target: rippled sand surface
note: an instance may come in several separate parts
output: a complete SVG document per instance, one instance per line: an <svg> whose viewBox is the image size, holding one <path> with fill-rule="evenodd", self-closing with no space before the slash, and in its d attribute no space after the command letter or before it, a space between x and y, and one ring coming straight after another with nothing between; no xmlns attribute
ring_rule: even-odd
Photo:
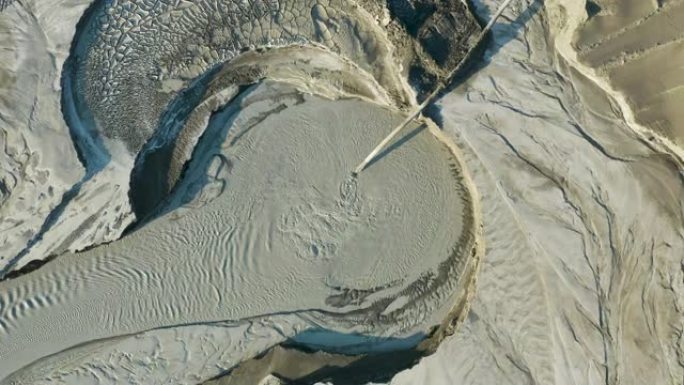
<svg viewBox="0 0 684 385"><path fill-rule="evenodd" d="M333 384L682 384L684 201L681 150L676 146L677 30L679 2L515 1L495 27L480 60L457 80L423 116L414 122L355 180L349 173L466 48L471 20L447 2L389 1L121 2L48 2L26 0L8 6L0 15L0 142L0 221L1 275L24 273L0 282L0 382L10 384L278 384L323 382ZM481 20L487 20L501 1L480 0L469 3ZM449 57L434 56L436 43L448 48ZM29 268L50 254L55 258L30 273Z"/></svg>
<svg viewBox="0 0 684 385"><path fill-rule="evenodd" d="M460 270L468 262L458 253L462 238L470 237L467 197L453 152L424 125L409 126L405 145L392 148L358 178L351 178L350 170L363 153L402 119L400 114L368 102L327 100L288 92L276 84L265 84L248 93L238 106L215 116L197 147L201 154L188 166L191 174L177 192L185 204L118 241L77 254L64 255L32 274L3 283L3 370L8 373L38 358L92 340L120 336L160 327L194 323L247 319L277 313L320 312L319 325L372 334L420 332L422 319L440 319L421 311L451 306L441 298L451 298L440 286L456 287ZM281 95L275 106L270 94ZM365 325L363 319L372 319L376 325ZM437 279L431 286L419 281Z"/></svg>
<svg viewBox="0 0 684 385"><path fill-rule="evenodd" d="M684 19L684 2L671 0L650 2L630 1L603 1L593 2L594 6L587 19L576 32L576 46L581 60L593 68L597 69L608 78L617 90L623 93L634 110L637 121L680 145L684 144L682 128L684 117L680 107L684 98L684 77L681 70L684 48L684 34L680 25Z"/></svg>
<svg viewBox="0 0 684 385"><path fill-rule="evenodd" d="M485 239L487 248L470 313L459 332L443 342L436 354L391 379L391 384L636 384L682 384L681 344L683 277L681 267L684 244L684 185L676 157L651 147L629 123L618 102L597 84L601 79L586 78L567 55L562 38L552 32L563 25L551 1L544 5L519 3L507 13L512 21L494 27L494 45L485 53L488 63L441 102L445 131L462 148L482 201ZM484 15L496 7L499 1L485 1L477 10ZM581 4L562 2L568 9Z"/></svg>

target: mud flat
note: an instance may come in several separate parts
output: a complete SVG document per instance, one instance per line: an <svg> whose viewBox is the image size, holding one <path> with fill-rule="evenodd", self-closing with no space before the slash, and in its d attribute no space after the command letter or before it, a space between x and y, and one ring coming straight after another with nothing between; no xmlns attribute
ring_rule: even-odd
<svg viewBox="0 0 684 385"><path fill-rule="evenodd" d="M482 249L478 200L457 150L430 121L417 121L358 178L351 178L350 169L416 104L406 64L425 69L434 83L463 52L474 24L464 5L426 4L435 9L413 27L390 22L383 6L342 1L228 2L83 2L51 12L38 1L11 4L0 16L11 54L1 74L8 84L3 112L20 95L18 114L2 121L30 122L26 130L6 131L9 174L25 191L3 182L3 210L15 210L7 221L24 226L21 215L36 217L21 237L14 237L0 268L2 275L48 255L60 255L35 271L23 270L0 283L0 377L13 384L56 380L79 384L93 379L93 366L107 372L106 381L155 381L180 367L188 371L178 383L202 382L290 337L301 344L352 352L406 348L421 343L422 351L430 351L458 325L467 310ZM41 164L41 147L50 132L69 148L63 170ZM220 356L205 357L207 367L199 368L189 358L204 336L222 334ZM434 25L457 32L448 38L448 57L436 58L428 43L436 38ZM147 354L165 362L186 362L160 367L145 358L133 365L111 364L111 359ZM30 161L43 167L41 189L27 188L35 174L21 172ZM41 73L41 83L24 95L14 76L30 76ZM25 208L26 194L43 194L49 191L49 207ZM69 24L41 41L55 17ZM25 56L41 66L19 70ZM415 42L414 49L396 49L393 43ZM136 218L136 225L120 240L123 230Z"/></svg>
<svg viewBox="0 0 684 385"><path fill-rule="evenodd" d="M0 188L1 233L0 278L33 262L117 239L132 222L145 218L156 202L128 194L142 177L163 199L175 183L203 127L202 122L221 101L205 90L200 78L211 79L211 71L246 52L260 48L279 48L296 45L326 49L347 61L345 70L369 74L374 92L385 93L385 102L400 108L415 103L407 78L419 76L432 85L467 48L469 34L477 28L464 4L427 0L405 7L396 1L386 6L375 1L355 3L346 1L318 2L299 1L243 3L228 1L217 4L206 2L106 3L89 0L49 3L33 0L25 2L0 1L0 31L3 47L0 74L3 119ZM440 61L428 50L438 28L452 32L442 46L449 59ZM234 87L246 86L274 73L265 66L248 74L235 74ZM185 157L171 161L163 151L154 151L151 161L144 166L151 149L167 146ZM144 167L166 160L165 171L157 174L155 183ZM348 77L336 80L326 75L337 89L357 85ZM311 82L308 76L321 77L300 71L299 83ZM206 103L203 109L187 116L197 104ZM179 127L191 128L177 138ZM361 89L343 92L360 96ZM192 88L193 95L179 95ZM299 65L306 61L300 53ZM290 62L286 68L298 67Z"/></svg>
<svg viewBox="0 0 684 385"><path fill-rule="evenodd" d="M391 150L355 180L348 175L355 162L401 119L401 113L362 100L329 100L301 94L283 84L266 82L244 95L239 102L215 115L197 146L200 156L193 157L187 177L167 205L181 205L121 240L79 254L63 255L32 273L2 283L2 372L7 374L39 358L88 341L136 333L155 328L194 323L247 319L277 313L307 313L318 325L332 330L384 336L406 336L424 332L444 319L457 299L468 294L459 273L472 271L471 261L476 233L472 200L452 148L443 142L433 127L416 124L407 130L411 139Z"/></svg>
<svg viewBox="0 0 684 385"><path fill-rule="evenodd" d="M221 10L212 9L213 4L180 2L124 5L85 1L48 4L40 1L11 4L0 13L0 29L4 50L1 70L3 125L3 169L1 195L3 252L0 256L0 276L23 266L30 261L115 240L140 213L131 212L128 193L132 169L142 147L149 138L148 149L176 139L166 131L158 130L168 103L209 69L233 58L244 50L309 43L329 48L372 73L397 102L410 105L410 92L393 61L383 32L371 15L362 8L348 6L347 2L319 7L312 17L313 4L302 7L293 2L278 10L261 3L243 7L227 2ZM328 32L327 22L335 11L346 26L337 34ZM209 35L204 27L210 23L232 26ZM251 24L258 14L262 23L274 28L258 28ZM186 61L188 55L198 58L196 64ZM182 121L185 116L178 110L177 119ZM160 46L160 50L148 50L148 46Z"/></svg>
<svg viewBox="0 0 684 385"><path fill-rule="evenodd" d="M184 165L162 176L176 182L150 210L149 221L122 240L78 254L65 254L30 274L1 283L3 331L2 370L19 369L4 381L12 384L157 382L192 383L293 379L326 364L368 369L327 353L292 355L299 365L279 362L279 348L260 354L289 339L331 349L350 346L372 351L380 336L392 346L403 346L440 325L435 352L388 381L392 384L681 384L684 377L682 338L683 316L684 184L674 142L639 123L636 108L606 75L579 56L577 34L592 8L583 3L550 1L519 2L506 13L508 21L495 26L483 63L441 100L434 118L444 126L441 134L416 124L405 132L413 136L366 170L355 186L342 170L354 166L400 115L401 104L385 81L359 57L343 60L329 45L304 42L236 56L198 88L182 76L159 84L169 101L185 107L187 89L195 91L196 103L173 130L147 132L154 143L156 132L177 132L181 141L168 147L168 157ZM479 227L474 190L480 199L483 237L488 245L478 274L467 274ZM299 45L321 58L298 67L282 53ZM353 75L355 87L344 88L325 66ZM498 1L473 2L483 20L496 9ZM174 120L162 110L150 119L163 127ZM260 66L256 77L243 70L261 61L279 64ZM461 150L445 150L442 134ZM636 6L630 20L639 20L641 9ZM609 17L607 6L592 15ZM460 238L444 230L449 226L461 232ZM369 246L390 238L400 242ZM605 23L605 30L627 33ZM457 243L461 252L445 253Z"/></svg>

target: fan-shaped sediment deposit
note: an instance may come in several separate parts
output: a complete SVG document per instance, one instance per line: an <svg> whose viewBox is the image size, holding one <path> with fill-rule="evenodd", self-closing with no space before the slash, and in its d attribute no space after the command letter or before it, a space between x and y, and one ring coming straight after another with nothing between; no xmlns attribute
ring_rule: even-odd
<svg viewBox="0 0 684 385"><path fill-rule="evenodd" d="M54 353L85 342L181 324L247 319L272 314L301 312L315 318L318 326L337 331L388 336L421 333L442 321L457 298L466 295L475 260L471 260L476 236L472 200L453 150L430 125L416 123L410 127L402 145L391 149L356 179L348 174L354 163L401 119L401 114L370 102L352 99L335 101L301 94L286 84L267 82L248 90L240 99L212 117L182 181L165 214L123 239L82 253L62 256L33 273L3 283L2 344L2 371L10 372L44 355Z"/></svg>
<svg viewBox="0 0 684 385"><path fill-rule="evenodd" d="M20 385L214 384L321 383L332 384L609 384L683 383L684 280L682 268L684 195L677 131L678 63L680 1L513 1L493 30L480 62L429 110L443 131L423 119L414 122L355 180L348 173L467 50L474 24L460 0L271 1L182 1L0 0L0 106L0 278L0 384ZM481 20L490 20L501 0L469 1ZM46 257L54 258L33 271L19 268Z"/></svg>
<svg viewBox="0 0 684 385"><path fill-rule="evenodd" d="M61 80L63 113L87 175L62 201L63 211L78 200L81 187L106 172L130 176L128 196L139 223L123 238L76 253L65 253L35 271L0 283L0 373L13 383L31 383L64 374L60 356L78 366L92 354L73 362L74 351L101 351L106 341L160 328L230 321L236 331L246 322L277 319L271 328L281 336L237 337L239 348L227 365L234 365L285 338L299 338L299 343L349 353L410 348L431 335L423 348L429 350L454 328L467 306L482 249L477 199L456 150L429 120L416 121L357 178L349 172L405 116L404 109L416 103L387 32L378 22L379 18L353 2L262 1L246 2L116 2L93 2L79 22ZM207 370L200 381L218 374ZM57 232L57 221L44 229Z"/></svg>

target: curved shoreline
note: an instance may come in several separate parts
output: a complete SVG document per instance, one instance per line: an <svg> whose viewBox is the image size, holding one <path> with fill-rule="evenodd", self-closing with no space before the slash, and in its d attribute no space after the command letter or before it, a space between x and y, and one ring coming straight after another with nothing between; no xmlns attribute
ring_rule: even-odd
<svg viewBox="0 0 684 385"><path fill-rule="evenodd" d="M624 93L616 90L605 77L599 74L596 70L581 62L578 58L578 53L572 46L573 36L575 32L586 19L587 15L584 5L580 2L569 5L564 0L552 0L546 2L545 7L551 20L548 24L550 28L555 29L552 39L555 50L563 61L596 85L612 100L616 102L626 123L645 145L657 152L669 155L677 164L680 170L684 170L684 150L670 139L659 133L637 122L633 109L629 104Z"/></svg>
<svg viewBox="0 0 684 385"><path fill-rule="evenodd" d="M417 292L420 301L439 304L439 309L422 309L417 318L412 314L404 314L392 307L396 298L390 300L375 294L389 287L388 292L395 290L391 285L364 290L351 287L350 291L342 293L337 301L342 301L339 309L320 309L323 311L312 311L308 320L312 322L319 322L332 315L330 322L335 323L332 319L339 317L340 324L346 323L345 318L349 318L351 324L370 320L361 309L355 310L350 309L360 306L353 297L360 295L362 307L366 305L365 301L377 301L372 304L372 312L378 312L377 319L372 319L373 325L355 325L370 330L379 330L386 334L400 333L414 327L438 324L429 334L428 338L420 343L417 349L422 354L428 354L434 350L444 338L454 332L467 313L475 288L476 278L484 248L484 242L482 238L482 224L478 197L461 155L454 143L447 138L430 121L423 121L428 127L430 133L456 161L449 165L462 198L464 210L463 215L462 233L450 255L439 266L438 272L433 276L428 275L409 285L399 293L407 295ZM42 268L17 279L0 283L0 286L13 287L17 290L10 290L0 299L2 305L0 323L2 333L18 328L19 319L29 314L39 311L42 307L60 305L57 314L50 317L70 317L62 312L63 305L72 301L77 305L74 311L83 317L83 323L95 319L89 309L111 300L117 291L126 291L120 287L127 281L133 282L132 286L143 285L150 286L131 296L131 300L139 306L143 305L145 295L163 291L164 278L152 273L158 266L150 266L151 261L145 261L145 255L141 254L135 259L142 268L138 271L132 266L119 266L120 270L107 268L123 261L117 258L112 251L119 241L93 248L79 254L67 253L67 260L61 257ZM71 106L81 104L72 92L83 87L71 87L79 81L71 71L72 65L78 59L70 56L64 67L62 75L62 103L72 136L75 140L79 149L79 157L87 169L86 178L91 176L103 168L103 164L98 155L101 148L109 147L104 152L112 151L113 163L121 161L118 156L125 153L123 146L116 142L92 144L94 136L90 132L82 131L93 127L96 118L88 119L89 123L84 127L79 117L84 111L69 110ZM106 297L93 296L93 300L78 303L75 285L83 284L87 290L97 291L106 287L105 282L109 273L117 275L121 281L107 289ZM114 328L118 318L125 319L124 329L135 321L125 318L127 310L118 309L120 314L109 315L101 320L105 326ZM209 100L208 106L211 115L232 102L232 98L226 101L219 95L218 101ZM33 282L28 285L46 286L55 285L58 289L32 292L32 288L20 287L23 283L29 282L39 276L45 276L37 282ZM72 267L64 267L65 276L51 273L72 261L76 258L83 258ZM386 93L401 107L402 95L396 95L396 90L388 89ZM102 258L87 260L87 254L96 253L98 249L105 251ZM72 42L72 51L85 42L78 39L79 31L76 31L76 36ZM397 317L404 317L398 325L391 317L379 312L383 309ZM220 290L214 288L214 299L220 305L223 301ZM79 272L79 266L93 264L95 274L90 274L87 267ZM168 252L172 255L176 250L160 248L149 254ZM4 355L17 346L16 342L9 341ZM86 11L80 22L89 24L88 20L93 16ZM202 322L218 321L226 318L213 318ZM159 263L164 266L174 262L164 260ZM144 311L154 311L154 306L144 307ZM164 312L174 313L175 309L163 308ZM404 78L400 77L401 88L406 85ZM139 278L139 282L129 281L132 276ZM94 13L99 3L88 9ZM186 324L182 322L164 327L172 327ZM400 71L396 68L389 68L390 72L395 73ZM157 238L163 238L171 235L164 233ZM64 329L69 329L75 325L64 325ZM195 109L190 107L187 118ZM128 158L124 157L123 163L128 165ZM198 305L188 302L187 306L192 307ZM388 326L386 330L381 330L380 325ZM152 148L157 143L147 142ZM82 333L87 335L88 330L82 329ZM154 331L155 327L142 330ZM29 332L32 338L40 338ZM87 145L78 145L80 140ZM304 307L301 311L313 310ZM366 72L360 71L357 76L362 75ZM87 25L80 27L86 29L91 26ZM343 291L341 287L332 289ZM181 94L179 103L183 103ZM155 132L151 138L159 134ZM118 170L125 174L126 170ZM197 267L189 266L189 270ZM44 330L36 334L40 336ZM191 147L197 149L194 143ZM317 248L313 254L318 254ZM395 305L401 307L407 304Z"/></svg>
<svg viewBox="0 0 684 385"><path fill-rule="evenodd" d="M454 301L449 300L446 301L438 299L446 293L446 292L451 293L451 298L455 297L459 298L465 296L472 295L472 277L476 269L477 259L475 262L471 262L472 255L465 250L472 250L469 246L463 244L464 240L462 238L459 242L461 248L454 250L454 255L445 261L450 266L444 266L439 269L440 274L446 274L445 278L435 277L434 287L430 286L420 289L420 285L415 289L423 290L427 289L424 295L426 298L418 299L414 299L415 301L430 303L437 301L435 304L443 304L444 306L451 307ZM96 261L92 261L97 265L109 265L111 268L107 268L100 272L96 271L89 273L87 271L83 271L84 274L80 274L68 273L69 280L74 282L82 280L77 277L81 275L83 280L91 282L93 285L96 281L100 281L99 286L104 287L104 281L101 280L112 274L123 279L132 274L142 274L143 277L149 277L143 280L148 283L146 291L150 291L149 287L154 281L163 286L167 286L167 284L163 284L160 280L175 284L179 282L174 279L164 279L158 274L154 273L155 268L150 270L151 266L141 270L136 273L132 267L126 264L126 269L112 269L116 263L112 258L116 255L108 252L104 254L109 255L104 259L98 257ZM59 296L47 295L40 294L34 298L25 298L25 295L20 296L26 299L21 301L19 297L16 297L13 301L8 297L6 302L8 306L4 314L15 314L11 318L7 318L8 323L7 327L14 330L17 326L16 323L20 315L26 312L32 313L31 307L37 311L41 307L41 303L46 304L54 303L55 304L62 303L63 305L71 301L68 297L72 296L65 291L68 286L64 286ZM343 321L344 324L348 322L343 320L349 316L351 324L349 325L355 324L355 321L351 321L353 319L359 318L359 320L366 318L367 316L363 315L363 312L340 309L341 315L333 315L339 311L331 309L328 309L322 312L312 312L312 317L320 322L323 322L321 321L337 323L336 318L341 317L339 321ZM12 281L9 281L5 284L10 284L13 286L22 285L22 282L36 281L36 274L40 275L44 275L58 266L68 262L65 257L61 257L52 262L41 269ZM90 264L89 261L93 258L88 258L88 254L97 253L97 248L96 248L83 255L73 256L68 259L73 261L75 257L81 259L81 267L84 264ZM59 277L62 274L54 275L50 272L52 279L40 279L41 282L55 281L55 283L64 280ZM394 312L392 313L397 313L385 321L390 322L388 326L396 322L396 317L403 318L400 313ZM226 315L219 317L213 317L210 319L203 319L203 322L211 322L226 319ZM466 239L473 239L472 236L474 236L469 227L462 235ZM464 267L452 266L453 262L452 258L457 258L454 260L467 264ZM461 213L466 219L473 212L469 210L474 210L474 206L468 206L468 212ZM111 319L104 320L105 324L108 325L115 326L116 322L114 318L118 318L118 316ZM437 311L434 315L425 314L428 324L430 323L429 319L434 319L441 311ZM104 247L108 250L114 251L120 241ZM24 303L29 303L29 308L24 311L17 311L17 305L21 309ZM374 303L371 308L381 307L374 311L381 311L387 304L383 305ZM146 265L152 261L145 262L139 259L141 258L145 259L142 254L138 257L134 257L135 260ZM9 293L10 297L15 297L20 293L15 290L10 290ZM440 335L439 339L443 338L444 332L439 332L441 333L433 334L432 340L435 341L434 336ZM454 276L453 275L458 273L458 271L462 271L467 275L462 278L458 275ZM401 322L409 322L403 326L408 327L411 322L418 322L416 321L412 321L408 318ZM445 328L451 328L453 324L451 319L445 322L448 324ZM463 287L459 290L453 290L454 287L450 285L459 285L456 287ZM80 295L76 292L73 292L74 300ZM385 323L379 319L375 322L379 322L378 327ZM140 232L150 232L145 230L148 227L144 227ZM32 319L37 320L38 315L33 315ZM126 238L136 237L137 234L133 234ZM463 226L471 226L467 221ZM182 323L174 322L173 325L184 324ZM472 198L470 199L466 198L466 201L472 202ZM463 307L461 305L459 310L463 311ZM165 251L158 250L158 252L165 253ZM29 327L29 324L22 327L25 328ZM137 285L142 283L136 281L136 285ZM171 287L167 287L167 291L171 289ZM219 304L221 301L221 297L219 296ZM438 297L432 298L433 294ZM154 227L154 222L150 226ZM428 307L432 307L434 305L429 305ZM124 313L129 314L126 310ZM475 231L479 230L475 227ZM26 290L21 290L19 291L23 292ZM132 312L129 316L133 316ZM200 321L192 321L196 323ZM16 330L12 333L16 334ZM130 273L126 271L131 270ZM129 281L131 279L124 279ZM130 320L126 322L133 322ZM233 275L235 272L231 272ZM72 290L66 290L71 292ZM384 303L386 301L380 301ZM390 327L392 330L394 327ZM375 299L379 300L380 298Z"/></svg>

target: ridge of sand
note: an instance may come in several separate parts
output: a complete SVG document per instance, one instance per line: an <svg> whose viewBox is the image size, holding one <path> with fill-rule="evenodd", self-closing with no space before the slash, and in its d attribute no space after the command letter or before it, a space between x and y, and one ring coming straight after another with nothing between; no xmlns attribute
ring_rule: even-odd
<svg viewBox="0 0 684 385"><path fill-rule="evenodd" d="M644 126L637 117L633 105L628 101L629 95L623 91L619 91L601 71L585 63L581 58L575 42L577 32L587 20L588 16L584 2L559 0L552 0L545 3L555 50L565 62L599 87L617 103L622 115L629 126L641 139L644 143L660 152L671 155L679 164L680 168L684 168L684 150L678 143L677 137L669 136L650 127Z"/></svg>

